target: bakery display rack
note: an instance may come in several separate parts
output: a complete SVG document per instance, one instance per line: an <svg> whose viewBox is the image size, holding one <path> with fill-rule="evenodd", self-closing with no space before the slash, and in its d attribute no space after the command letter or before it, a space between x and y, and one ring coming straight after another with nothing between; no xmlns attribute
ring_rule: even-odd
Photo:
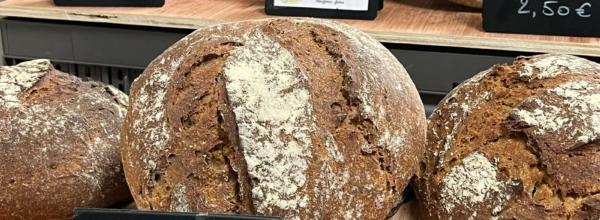
<svg viewBox="0 0 600 220"><path fill-rule="evenodd" d="M164 6L159 8L77 7L57 7L52 0L0 0L0 16L4 16L1 26L2 30L3 60L6 66L37 58L50 58L57 69L79 77L108 83L127 93L132 82L156 56L178 40L196 29L225 22L275 17L264 14L264 0L167 0ZM372 36L386 46L406 67L422 96L428 114L447 93L462 81L496 63L511 62L516 56L543 53L562 53L582 56L594 61L600 61L600 38L491 33L483 31L481 11L457 5L441 0L385 0L385 6L374 20L337 20L357 28ZM112 210L78 209L79 220L92 220L101 215L105 219L112 214L140 217L147 213L133 210ZM416 219L418 208L414 200L409 200L392 220ZM192 218L184 214L180 214L181 219ZM193 214L194 219L210 219L198 218L197 214ZM82 218L88 214L93 214L87 218Z"/></svg>
<svg viewBox="0 0 600 220"><path fill-rule="evenodd" d="M374 21L362 20L338 20L355 27L371 35L383 43L389 43L455 47L481 49L530 52L544 53L549 52L594 56L600 55L600 39L594 38L547 36L531 35L487 33L483 31L481 11L453 4L446 1L430 0L386 0L384 9L380 11L378 17ZM264 0L169 0L160 8L76 7L58 7L50 0L6 0L0 3L0 16L33 18L42 19L107 23L159 27L190 29L195 29L224 22L272 17L264 13Z"/></svg>

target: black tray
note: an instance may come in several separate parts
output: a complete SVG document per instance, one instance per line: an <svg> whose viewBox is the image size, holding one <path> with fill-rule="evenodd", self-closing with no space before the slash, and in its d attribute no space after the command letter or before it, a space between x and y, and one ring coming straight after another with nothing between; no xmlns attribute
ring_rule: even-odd
<svg viewBox="0 0 600 220"><path fill-rule="evenodd" d="M73 212L73 216L72 220L280 220L280 218L276 217L257 216L217 214L194 213L178 212L141 211L139 210L117 209L107 209L85 208L76 208Z"/></svg>

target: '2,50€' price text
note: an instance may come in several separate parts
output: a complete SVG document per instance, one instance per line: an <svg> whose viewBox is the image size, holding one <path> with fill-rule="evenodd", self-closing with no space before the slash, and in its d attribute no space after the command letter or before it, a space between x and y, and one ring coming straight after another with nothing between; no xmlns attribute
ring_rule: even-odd
<svg viewBox="0 0 600 220"><path fill-rule="evenodd" d="M574 8L569 7L561 4L557 1L553 0L549 0L543 2L541 13L542 15L550 17L553 16L561 16L563 17L568 15L573 14L582 18L588 18L592 16L586 10L592 7L591 3L587 2L584 3L578 7ZM535 18L537 14L536 11L532 11L528 9L529 0L520 0L521 5L518 10L518 14L531 14L532 17Z"/></svg>

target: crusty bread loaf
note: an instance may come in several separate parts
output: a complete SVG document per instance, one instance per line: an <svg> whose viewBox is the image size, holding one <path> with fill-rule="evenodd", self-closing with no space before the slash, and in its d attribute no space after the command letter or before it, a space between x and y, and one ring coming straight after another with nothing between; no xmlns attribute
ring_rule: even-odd
<svg viewBox="0 0 600 220"><path fill-rule="evenodd" d="M122 135L123 156L126 176L138 207L142 209L250 214L276 216L287 219L383 219L392 214L402 192L418 168L418 161L423 154L426 123L424 109L414 85L403 67L387 49L371 37L349 26L324 20L291 18L258 20L224 24L199 30L181 40L156 59L131 87L131 102Z"/></svg>
<svg viewBox="0 0 600 220"><path fill-rule="evenodd" d="M483 8L483 0L447 0L453 3L462 5L474 8L481 9Z"/></svg>
<svg viewBox="0 0 600 220"><path fill-rule="evenodd" d="M122 170L119 143L119 135L126 112L128 97L113 87L95 82L83 82L78 78L55 70L48 60L34 60L11 66L0 67L0 219L70 219L74 207L107 207L121 201L131 199Z"/></svg>
<svg viewBox="0 0 600 220"><path fill-rule="evenodd" d="M427 139L427 153L415 185L419 195L422 219L598 219L600 182L600 102L600 64L569 55L547 54L530 57L520 57L511 65L497 65L479 74L455 88L440 104L429 119Z"/></svg>

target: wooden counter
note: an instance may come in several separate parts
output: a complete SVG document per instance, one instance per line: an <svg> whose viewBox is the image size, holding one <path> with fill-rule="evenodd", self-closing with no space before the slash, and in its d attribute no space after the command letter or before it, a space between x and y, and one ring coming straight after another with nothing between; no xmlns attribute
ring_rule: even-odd
<svg viewBox="0 0 600 220"><path fill-rule="evenodd" d="M443 0L386 0L384 8L375 21L351 20L341 20L370 34L382 42L421 45L427 45L529 52L544 52L565 53L580 55L600 56L600 38L586 38L487 33L482 30L481 25L482 20L481 15L478 11L448 3ZM161 8L92 8L70 7L55 7L52 0L6 0L0 3L0 16L6 16L109 23L194 29L222 22L270 17L264 13L264 0L166 0L166 5Z"/></svg>

